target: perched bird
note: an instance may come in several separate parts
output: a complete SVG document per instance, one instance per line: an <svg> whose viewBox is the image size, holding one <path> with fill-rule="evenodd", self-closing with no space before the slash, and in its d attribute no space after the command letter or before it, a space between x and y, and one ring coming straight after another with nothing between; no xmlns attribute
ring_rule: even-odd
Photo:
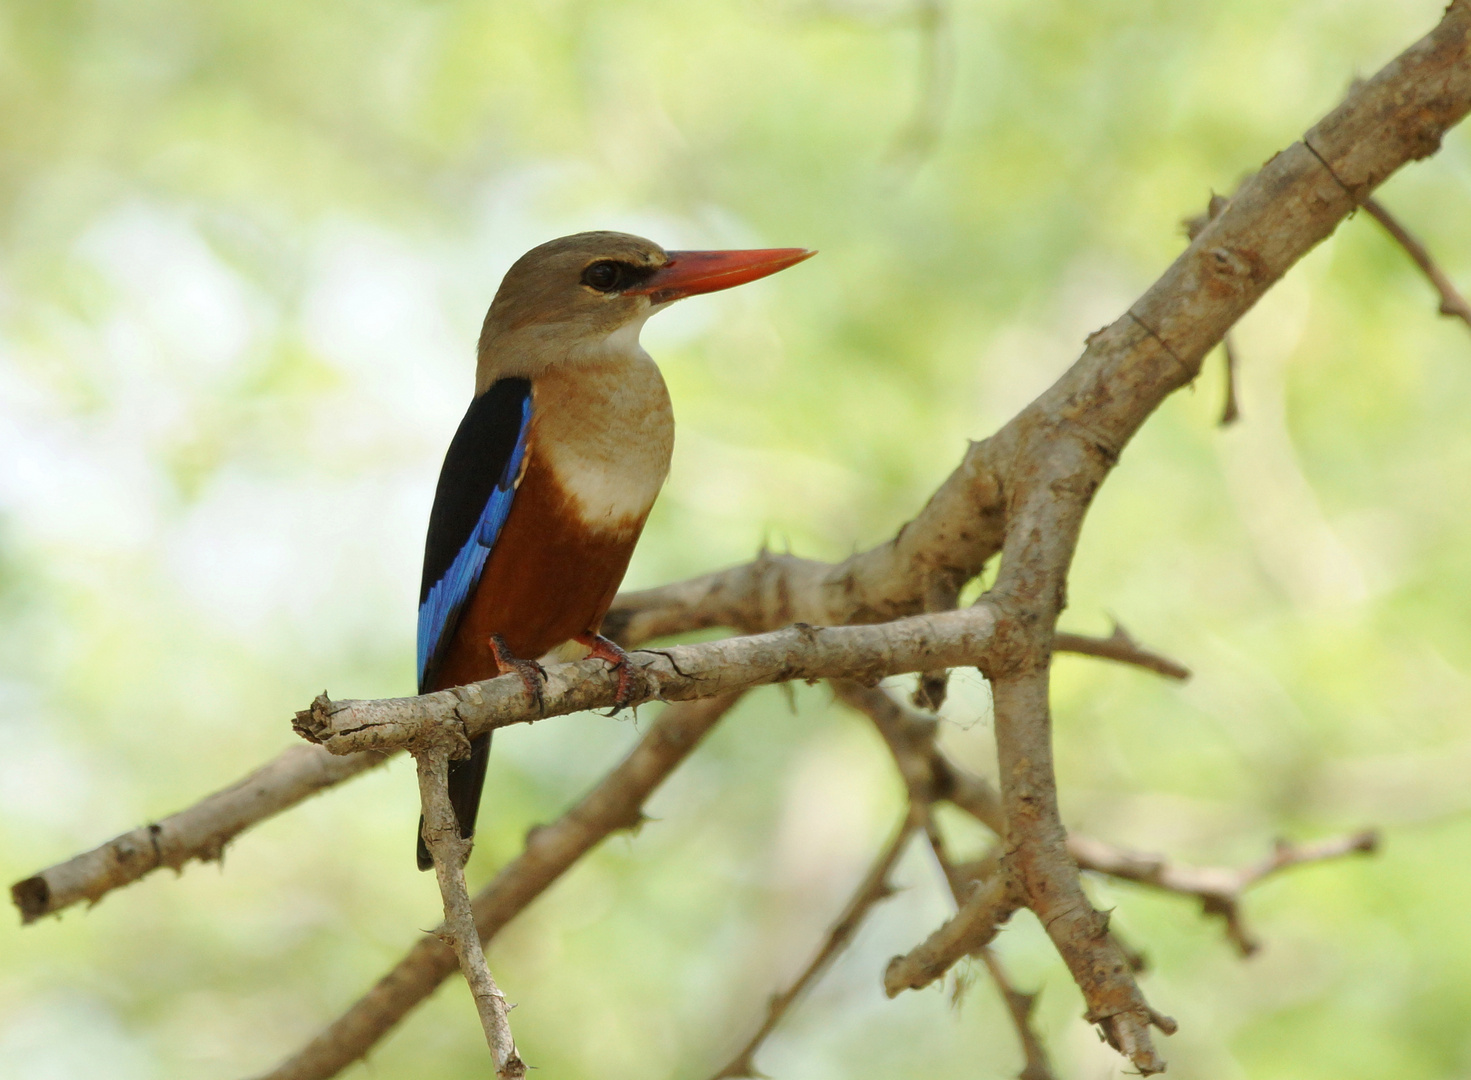
<svg viewBox="0 0 1471 1080"><path fill-rule="evenodd" d="M418 618L418 673L420 694L513 672L539 697L539 656L572 640L619 668L619 704L625 703L632 686L625 653L598 633L670 464L674 427L668 392L658 368L638 342L646 318L675 300L756 280L813 255L805 249L667 252L648 240L616 232L587 232L550 241L527 252L509 269L488 311L479 340L475 395L446 453L428 526ZM462 837L472 837L491 743L488 733L473 740L469 757L451 762L448 785ZM421 870L432 867L420 821L417 855Z"/></svg>

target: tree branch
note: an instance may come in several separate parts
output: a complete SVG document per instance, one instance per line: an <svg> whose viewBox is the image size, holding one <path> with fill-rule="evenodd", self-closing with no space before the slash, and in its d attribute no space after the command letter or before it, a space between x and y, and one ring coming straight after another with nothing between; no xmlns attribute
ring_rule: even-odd
<svg viewBox="0 0 1471 1080"><path fill-rule="evenodd" d="M634 704L652 699L683 700L708 697L776 682L842 676L876 681L884 676L942 666L974 666L984 663L996 629L994 612L985 604L958 611L910 617L875 626L817 627L801 624L771 633L631 653L636 685ZM296 714L297 733L335 753L394 749L447 731L469 739L496 728L594 708L611 707L617 699L617 674L599 659L549 666L538 703L517 676L504 676L415 698L332 702L322 694L309 710Z"/></svg>
<svg viewBox="0 0 1471 1080"><path fill-rule="evenodd" d="M217 861L227 844L248 828L389 759L390 753L375 751L338 756L320 746L293 746L234 784L169 817L121 835L103 845L48 868L11 886L11 892L26 924L83 901L95 903L111 890L131 884L163 865L179 872L189 860ZM1189 671L1169 659L1135 645L1120 628L1108 640L1058 634L1057 649L1114 659L1180 678Z"/></svg>
<svg viewBox="0 0 1471 1080"><path fill-rule="evenodd" d="M889 748L912 801L926 803L943 800L950 801L973 816L999 837L1004 828L999 794L987 781L953 765L940 751L934 741L939 723L933 718L905 707L881 688L869 687L847 680L832 680L831 684L838 698L870 718Z"/></svg>
<svg viewBox="0 0 1471 1080"><path fill-rule="evenodd" d="M1022 904L1022 898L1013 890L1010 874L1002 872L983 882L979 882L954 916L908 954L894 957L884 973L884 990L891 998L906 989L923 988L942 976L958 960L988 944L1001 927Z"/></svg>
<svg viewBox="0 0 1471 1080"><path fill-rule="evenodd" d="M509 1026L507 1001L490 974L476 925L463 870L471 851L472 842L462 837L448 790L448 774L452 745L447 741L416 749L415 755L423 816L422 833L433 860L446 917L438 936L453 948L473 997L495 1067L499 1080L521 1080L526 1073Z"/></svg>
<svg viewBox="0 0 1471 1080"><path fill-rule="evenodd" d="M480 940L484 944L590 850L612 832L635 829L643 821L642 804L740 698L738 693L678 704L667 708L624 760L555 823L531 830L522 854L510 862L474 897L473 908ZM457 955L436 936L425 934L379 982L300 1051L259 1080L325 1080L365 1055L385 1034L457 969Z"/></svg>
<svg viewBox="0 0 1471 1080"><path fill-rule="evenodd" d="M1302 139L1269 161L1199 233L1166 273L1117 322L1092 336L1082 356L1053 386L987 441L975 444L917 517L889 542L835 566L768 554L748 565L620 599L606 626L626 642L716 624L754 633L799 620L806 624L781 633L667 650L639 663L646 696L698 697L772 681L845 675L874 680L886 674L979 664L993 685L1001 784L999 812L986 785L961 785L959 772L930 762L930 781L960 805L970 798L1004 838L1001 867L928 942L898 964L898 985L914 985L981 941L1019 904L1036 913L1083 992L1091 1021L1145 1074L1162 1069L1148 1027L1172 1027L1143 1001L1122 952L1082 892L1071 845L1060 822L1052 763L1048 678L1068 572L1088 505L1136 431L1166 396L1195 378L1206 353L1270 286L1402 164L1435 152L1444 132L1471 108L1471 0L1454 0L1437 29L1361 85ZM334 753L391 748L416 739L454 738L537 718L524 690L514 680L494 680L422 698L335 706L324 697L298 720L307 736L328 741ZM357 1056L453 969L456 958L442 943L429 939L321 1038L274 1076L327 1076ZM479 933L491 934L623 817L568 825L549 854L533 835L524 854L475 903ZM597 661L553 669L548 699L557 713L613 703L613 680ZM1003 557L996 585L975 609L920 616L928 597L972 579L999 549ZM620 794L639 785L625 777L608 797L616 813L638 813ZM669 760L654 751L650 789L689 748ZM669 710L659 722L704 714L714 703Z"/></svg>
<svg viewBox="0 0 1471 1080"><path fill-rule="evenodd" d="M355 776L387 760L389 755L376 752L344 756L333 755L320 747L297 744L232 785L171 816L129 832L12 885L11 894L26 924L82 901L96 903L106 892L130 884L163 865L180 872L189 860L217 861L228 843L241 832L327 788Z"/></svg>
<svg viewBox="0 0 1471 1080"><path fill-rule="evenodd" d="M1012 447L1007 431L971 445L958 466L938 488L915 519L903 526L891 540L836 564L763 551L755 561L649 590L619 594L604 622L603 633L626 645L704 628L728 627L750 635L799 622L823 625L884 622L921 612L934 589L959 591L1001 547L1004 534L1005 499L1000 477Z"/></svg>
<svg viewBox="0 0 1471 1080"><path fill-rule="evenodd" d="M1016 1030L1023 1049L1024 1065L1017 1080L1055 1080L1049 1057L1032 1025L1032 1015L1038 994L1017 990L993 949L984 948L978 953L998 989Z"/></svg>
<svg viewBox="0 0 1471 1080"><path fill-rule="evenodd" d="M1007 426L1017 431L1015 464L1004 479L1011 505L998 580L989 596L1005 624L1016 629L1008 648L994 650L992 680L1003 805L1006 816L1006 863L1023 901L1036 913L1084 994L1090 1020L1100 1024L1107 1040L1146 1074L1165 1067L1150 1041L1149 1026L1173 1027L1143 1001L1122 952L1107 934L1107 921L1085 899L1058 814L1048 704L1048 667L1057 617L1063 607L1067 574L1088 505L1129 439L1167 395L1194 378L1204 355L1258 298L1396 169L1435 150L1445 130L1471 110L1471 3L1455 0L1436 29L1358 87L1299 143L1278 154L1247 182L1141 299L1115 323L1092 337L1083 355L1063 377Z"/></svg>
<svg viewBox="0 0 1471 1080"><path fill-rule="evenodd" d="M1259 946L1246 930L1239 908L1243 892L1264 878L1293 866L1376 850L1377 835L1371 830L1305 845L1278 844L1271 855L1243 869L1192 867L1124 849L1071 831L1066 838L1067 851L1080 869L1199 899L1205 914L1223 918L1228 936L1246 956ZM1000 836L1004 829L999 797L990 784L951 763L934 742L938 726L935 719L905 707L884 690L841 680L831 682L838 698L869 717L886 742L913 802L923 805L936 800L949 800ZM959 904L965 890L994 877L999 867L995 857L960 866L950 864L932 824L927 829L934 852ZM1016 1012L1022 1005L1029 1011L1031 996L1014 990L1000 977L998 983L1017 1024L1026 1018ZM1027 1048L1029 1031L1021 1035L1028 1062L1024 1077L1044 1075L1036 1070L1046 1065ZM1139 971L1139 965L1120 941L1118 946L1131 971Z"/></svg>

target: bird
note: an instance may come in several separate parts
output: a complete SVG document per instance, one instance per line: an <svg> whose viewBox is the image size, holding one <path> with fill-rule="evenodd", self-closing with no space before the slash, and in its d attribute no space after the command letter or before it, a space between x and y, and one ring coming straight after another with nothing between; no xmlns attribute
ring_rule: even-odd
<svg viewBox="0 0 1471 1080"><path fill-rule="evenodd" d="M567 642L577 642L618 670L618 708L628 703L633 679L624 650L599 632L670 465L674 436L673 408L660 370L638 340L648 317L681 298L730 288L781 271L816 254L804 248L668 251L641 236L596 230L553 239L526 252L506 273L487 312L478 342L474 396L449 445L437 484L426 537L417 626L417 670L420 695L505 674L517 674L538 702L542 673L538 658ZM488 732L471 740L469 755L450 762L449 792L461 838L472 839L492 742ZM416 849L420 870L433 867L421 817Z"/></svg>

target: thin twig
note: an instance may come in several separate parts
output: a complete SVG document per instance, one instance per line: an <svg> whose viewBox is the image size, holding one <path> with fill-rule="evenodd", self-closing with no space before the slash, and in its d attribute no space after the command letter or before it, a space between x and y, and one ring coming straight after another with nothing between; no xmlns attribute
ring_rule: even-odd
<svg viewBox="0 0 1471 1080"><path fill-rule="evenodd" d="M1056 1080L1049 1057L1032 1024L1032 1018L1038 994L1017 990L993 949L983 948L979 954L1000 993L1021 1042L1024 1056L1024 1065L1017 1080Z"/></svg>
<svg viewBox="0 0 1471 1080"><path fill-rule="evenodd" d="M888 878L919 822L916 812L910 808L838 918L829 930L822 944L804 970L786 989L771 996L766 1017L757 1031L726 1065L714 1074L711 1080L724 1080L762 1076L754 1067L754 1055L765 1040L776 1028L787 1011L812 982L818 978L851 940L856 930L873 906L893 894Z"/></svg>
<svg viewBox="0 0 1471 1080"><path fill-rule="evenodd" d="M448 791L450 747L446 742L418 750L415 755L423 815L422 835L433 859L445 913L441 936L454 948L462 972L469 985L495 1066L496 1076L502 1080L522 1080L527 1069L519 1057L509 1025L507 1001L490 973L476 925L463 871L472 843L462 837Z"/></svg>
<svg viewBox="0 0 1471 1080"><path fill-rule="evenodd" d="M1471 306L1456 288L1448 276L1433 259L1422 242L1412 234L1376 199L1370 198L1360 204L1377 221L1414 261L1439 295L1439 311L1441 315L1458 318L1471 327Z"/></svg>
<svg viewBox="0 0 1471 1080"><path fill-rule="evenodd" d="M1223 918L1227 936L1243 956L1249 956L1260 948L1260 942L1248 933L1240 909L1243 893L1261 880L1291 867L1343 857L1350 854L1375 852L1379 841L1375 830L1364 831L1301 845L1279 841L1270 854L1254 864L1238 869L1187 866L1160 857L1125 850L1087 837L1069 835L1068 846L1080 868L1201 900L1203 913Z"/></svg>
<svg viewBox="0 0 1471 1080"><path fill-rule="evenodd" d="M481 944L487 942L598 843L617 830L635 830L643 821L642 806L652 793L694 749L741 696L733 693L719 698L676 704L663 711L628 756L556 822L530 830L523 853L508 863L472 901ZM293 1056L259 1080L325 1080L365 1055L390 1030L458 968L454 951L435 935L425 935L369 991Z"/></svg>
<svg viewBox="0 0 1471 1080"><path fill-rule="evenodd" d="M1189 669L1173 659L1140 646L1121 625L1116 624L1109 638L1100 638L1058 631L1053 640L1053 653L1066 652L1106 659L1146 669L1171 679L1186 680L1192 675Z"/></svg>

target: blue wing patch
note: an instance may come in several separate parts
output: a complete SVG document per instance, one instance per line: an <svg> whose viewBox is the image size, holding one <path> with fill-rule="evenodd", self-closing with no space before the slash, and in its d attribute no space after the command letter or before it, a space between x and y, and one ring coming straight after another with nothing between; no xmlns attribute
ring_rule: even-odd
<svg viewBox="0 0 1471 1080"><path fill-rule="evenodd" d="M426 692L459 622L461 612L477 586L492 549L509 514L526 451L532 408L530 385L526 379L502 379L475 399L451 442L439 480L426 543L424 571L418 615L417 664L420 693Z"/></svg>

